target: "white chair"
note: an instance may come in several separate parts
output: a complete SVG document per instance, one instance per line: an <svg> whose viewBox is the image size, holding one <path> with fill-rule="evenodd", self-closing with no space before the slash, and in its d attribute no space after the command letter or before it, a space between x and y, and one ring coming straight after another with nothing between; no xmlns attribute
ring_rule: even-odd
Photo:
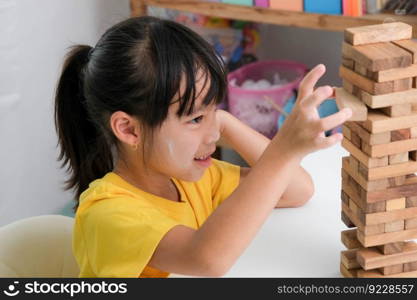
<svg viewBox="0 0 417 300"><path fill-rule="evenodd" d="M36 278L49 277L53 278L72 277L78 277L79 269L75 259L72 253L72 235L74 219L70 217L59 215L44 215L22 219L6 225L0 228L0 277L13 277L17 278L28 277Z"/></svg>

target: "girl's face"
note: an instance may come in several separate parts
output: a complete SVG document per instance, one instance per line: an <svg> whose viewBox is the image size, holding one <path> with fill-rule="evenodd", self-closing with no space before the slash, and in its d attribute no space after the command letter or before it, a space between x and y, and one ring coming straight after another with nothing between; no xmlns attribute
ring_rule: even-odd
<svg viewBox="0 0 417 300"><path fill-rule="evenodd" d="M208 106L201 106L203 100L207 89L210 83L208 82L203 89L204 80L199 80L196 88L198 97L195 102L194 112L190 116L186 116L179 118L176 114L179 107L179 101L171 104L168 112L168 116L159 130L155 131L153 147L152 153L149 153L149 163L153 169L165 175L186 181L196 181L200 179L204 172L211 164L211 160L210 155L216 150L216 142L220 139L219 125L216 115L216 105L212 104Z"/></svg>

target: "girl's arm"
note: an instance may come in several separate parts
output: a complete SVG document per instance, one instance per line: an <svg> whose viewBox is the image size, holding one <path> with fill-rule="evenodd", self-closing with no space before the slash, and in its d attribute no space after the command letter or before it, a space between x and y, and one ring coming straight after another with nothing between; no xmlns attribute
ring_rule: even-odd
<svg viewBox="0 0 417 300"><path fill-rule="evenodd" d="M298 166L303 157L312 152L329 147L340 141L342 137L341 133L336 133L329 137L324 137L324 132L345 122L352 114L350 109L345 109L328 117L320 119L317 112L317 106L330 96L332 92L331 87L320 87L313 91L314 86L325 70L324 66L318 66L308 73L301 83L299 97L300 101L296 101L296 105L278 134L273 138L247 176L244 183L238 186L233 192L207 219L197 230L181 225L175 226L165 234L159 243L149 263L149 266L172 273L199 276L223 276L233 265L254 238L276 205L277 199L281 198L294 177Z"/></svg>
<svg viewBox="0 0 417 300"><path fill-rule="evenodd" d="M223 110L217 110L217 114L220 125L221 137L219 144L232 148L252 167L255 165L271 141L266 137L242 122L231 114ZM301 166L297 166L291 181L281 198L277 200L277 205L274 207L299 207L306 203L312 196L314 192L314 186L310 176ZM241 167L241 182L245 179L251 169Z"/></svg>

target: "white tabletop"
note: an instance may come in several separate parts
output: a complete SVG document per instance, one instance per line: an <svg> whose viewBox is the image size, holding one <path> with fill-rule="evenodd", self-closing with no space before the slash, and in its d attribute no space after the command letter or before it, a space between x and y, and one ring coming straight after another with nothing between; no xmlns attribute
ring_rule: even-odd
<svg viewBox="0 0 417 300"><path fill-rule="evenodd" d="M342 157L350 154L342 148L340 143L332 147L309 155L302 162L302 166L311 174L315 187L315 193L312 199L303 207L287 209L275 209L250 245L225 277L341 277L339 272L340 258L340 252L346 249L340 240L340 232L348 228L341 222L341 177Z"/></svg>

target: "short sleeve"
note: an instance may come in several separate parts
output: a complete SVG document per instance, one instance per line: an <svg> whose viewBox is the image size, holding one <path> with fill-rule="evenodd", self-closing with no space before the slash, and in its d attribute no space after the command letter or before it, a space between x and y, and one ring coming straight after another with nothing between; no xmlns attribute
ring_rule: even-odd
<svg viewBox="0 0 417 300"><path fill-rule="evenodd" d="M103 201L92 206L81 215L78 220L85 244L85 249L90 267L97 277L139 277L151 258L159 242L168 231L179 223L163 214L155 208L139 208L126 200L112 199ZM108 201L113 203L105 203Z"/></svg>
<svg viewBox="0 0 417 300"><path fill-rule="evenodd" d="M240 166L229 163L224 161L213 159L213 163L209 170L211 178L212 184L212 189L213 209L217 208L237 187L239 185L240 177Z"/></svg>

